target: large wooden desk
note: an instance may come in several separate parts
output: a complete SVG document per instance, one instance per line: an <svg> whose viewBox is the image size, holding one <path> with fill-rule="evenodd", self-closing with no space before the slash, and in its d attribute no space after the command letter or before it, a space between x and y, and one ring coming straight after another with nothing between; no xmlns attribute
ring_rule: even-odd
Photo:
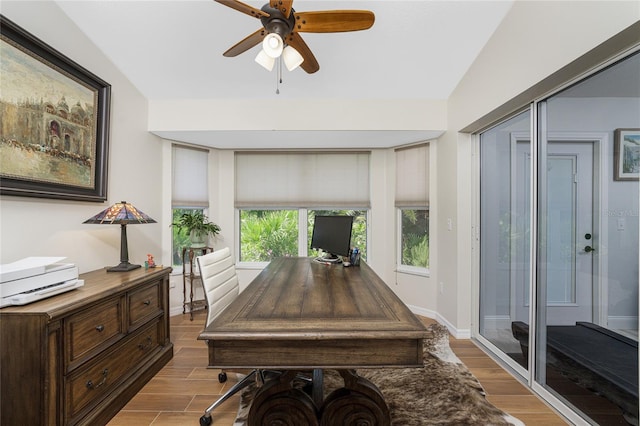
<svg viewBox="0 0 640 426"><path fill-rule="evenodd" d="M223 313L216 318L198 337L207 341L209 349L209 366L217 368L253 368L287 370L279 379L262 387L253 403L249 417L249 424L276 424L279 416L288 418L291 413L304 410L298 419L309 424L353 424L340 417L359 412L363 420L374 419L370 424L389 424L388 409L381 394L374 385L355 374L351 369L382 367L421 367L423 363L423 339L429 334L424 326L381 279L364 262L358 267L320 264L308 258L279 258L272 261ZM331 395L323 402L315 391L312 403L300 391L291 389L290 383L298 370L338 369L345 380L345 387L336 395ZM314 384L317 389L319 376L316 372Z"/></svg>

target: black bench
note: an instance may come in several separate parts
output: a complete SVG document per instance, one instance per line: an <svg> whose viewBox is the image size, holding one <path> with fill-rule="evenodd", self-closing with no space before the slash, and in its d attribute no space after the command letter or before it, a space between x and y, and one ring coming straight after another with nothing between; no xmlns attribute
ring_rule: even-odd
<svg viewBox="0 0 640 426"><path fill-rule="evenodd" d="M577 322L575 326L547 326L547 364L553 367L579 385L604 397L621 408L626 419L632 424L638 425L638 342L620 334L588 322ZM513 336L519 341L524 358L528 357L529 327L525 322L516 321L511 323Z"/></svg>

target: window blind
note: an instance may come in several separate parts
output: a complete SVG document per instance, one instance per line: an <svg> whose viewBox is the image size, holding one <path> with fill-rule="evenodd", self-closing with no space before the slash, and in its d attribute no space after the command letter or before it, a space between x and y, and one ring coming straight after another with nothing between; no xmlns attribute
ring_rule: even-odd
<svg viewBox="0 0 640 426"><path fill-rule="evenodd" d="M238 152L235 156L236 183L235 206L239 208L248 207L341 207L368 208L370 204L369 197L369 152L274 152L270 153L256 152Z"/></svg>
<svg viewBox="0 0 640 426"><path fill-rule="evenodd" d="M422 145L413 146L396 150L396 190L395 203L396 207L428 207L429 203L429 144L420 144Z"/></svg>
<svg viewBox="0 0 640 426"><path fill-rule="evenodd" d="M172 207L209 207L208 190L208 151L194 148L177 145L173 145L172 150Z"/></svg>

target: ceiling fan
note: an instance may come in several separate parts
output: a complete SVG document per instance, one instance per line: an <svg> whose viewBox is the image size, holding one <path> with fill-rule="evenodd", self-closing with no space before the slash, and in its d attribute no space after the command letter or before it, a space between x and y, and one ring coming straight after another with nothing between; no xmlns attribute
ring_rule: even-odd
<svg viewBox="0 0 640 426"><path fill-rule="evenodd" d="M299 66L308 73L314 73L319 70L319 64L310 49L299 34L303 32L316 33L322 33L343 32L365 30L373 25L375 17L373 12L364 10L336 10L301 12L296 12L292 7L293 0L271 0L260 9L255 8L238 0L214 0L231 8L261 20L263 27L248 36L223 53L224 57L235 57L262 42L263 47L256 58L257 62L268 70L272 69L276 59L281 57L290 71Z"/></svg>

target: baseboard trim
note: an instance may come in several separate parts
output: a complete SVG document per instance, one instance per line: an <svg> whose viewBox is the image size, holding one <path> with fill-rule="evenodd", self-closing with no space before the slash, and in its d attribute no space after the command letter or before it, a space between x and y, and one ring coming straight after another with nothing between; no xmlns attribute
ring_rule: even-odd
<svg viewBox="0 0 640 426"><path fill-rule="evenodd" d="M608 323L607 327L611 329L618 330L638 330L638 316L609 316L607 319Z"/></svg>
<svg viewBox="0 0 640 426"><path fill-rule="evenodd" d="M507 315L488 315L484 317L484 329L490 330L499 329L511 329L512 319Z"/></svg>
<svg viewBox="0 0 640 426"><path fill-rule="evenodd" d="M452 336L457 339L471 339L471 334L470 329L458 329L445 318L438 313L432 310L427 309L412 305L407 305L414 314L422 316L436 320L439 323L446 326Z"/></svg>
<svg viewBox="0 0 640 426"><path fill-rule="evenodd" d="M171 316L183 315L183 307L181 306L175 306L170 309L169 314Z"/></svg>

